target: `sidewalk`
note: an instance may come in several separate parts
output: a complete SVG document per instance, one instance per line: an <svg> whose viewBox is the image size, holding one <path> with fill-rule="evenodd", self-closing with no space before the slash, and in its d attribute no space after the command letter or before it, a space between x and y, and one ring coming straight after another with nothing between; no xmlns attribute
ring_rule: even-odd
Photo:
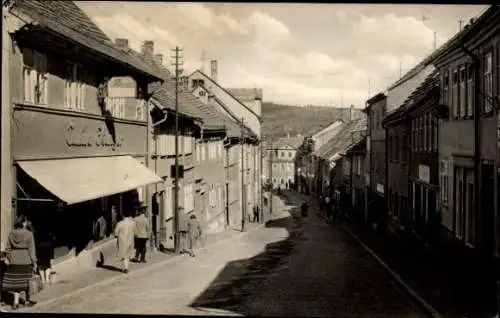
<svg viewBox="0 0 500 318"><path fill-rule="evenodd" d="M140 271L142 272L155 269L168 263L176 263L188 258L187 254L177 255L171 252L152 251L148 251L147 257L148 263L130 263L130 272L126 275L119 271L121 264L115 257L108 257L113 253L108 251L104 251L105 257L105 262L104 267L98 268L99 267L80 268L70 272L58 273L58 283L49 286L34 297L32 299L40 304L54 301L54 300L92 288L101 285L107 284L112 282L120 277L124 277L132 275L136 272ZM199 250L208 249L213 248L219 244L236 239L242 235L264 226L264 223L248 223L246 232L242 232L238 229L229 229L223 232L215 234L207 235L203 243L200 243ZM7 305L0 309L10 311L11 306ZM26 308L22 308L16 312L21 312Z"/></svg>
<svg viewBox="0 0 500 318"><path fill-rule="evenodd" d="M469 261L462 255L455 255L441 251L431 251L408 241L393 234L376 232L367 226L349 224L345 226L379 256L389 267L400 275L402 279L441 314L446 317L491 317L495 316L495 279L491 277L493 268L477 258L469 257Z"/></svg>

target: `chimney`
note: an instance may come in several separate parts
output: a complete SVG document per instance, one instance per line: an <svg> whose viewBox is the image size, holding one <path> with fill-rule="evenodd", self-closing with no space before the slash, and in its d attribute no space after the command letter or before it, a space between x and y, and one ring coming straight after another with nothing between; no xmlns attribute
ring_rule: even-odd
<svg viewBox="0 0 500 318"><path fill-rule="evenodd" d="M128 39L124 38L116 38L115 41L116 46L121 49L128 49L128 43L129 45Z"/></svg>
<svg viewBox="0 0 500 318"><path fill-rule="evenodd" d="M163 55L161 54L155 54L154 56L154 60L157 64L162 65L163 65Z"/></svg>
<svg viewBox="0 0 500 318"><path fill-rule="evenodd" d="M147 40L149 41L144 41L142 46L141 49L141 53L145 56L152 58L153 58L154 48L154 41Z"/></svg>
<svg viewBox="0 0 500 318"><path fill-rule="evenodd" d="M183 89L187 91L189 90L189 80L187 76L184 75L180 77L181 87L185 88Z"/></svg>
<svg viewBox="0 0 500 318"><path fill-rule="evenodd" d="M211 60L211 77L213 81L217 82L217 60Z"/></svg>
<svg viewBox="0 0 500 318"><path fill-rule="evenodd" d="M351 104L349 111L349 121L351 121L355 119L354 116L355 118L354 113L354 105Z"/></svg>

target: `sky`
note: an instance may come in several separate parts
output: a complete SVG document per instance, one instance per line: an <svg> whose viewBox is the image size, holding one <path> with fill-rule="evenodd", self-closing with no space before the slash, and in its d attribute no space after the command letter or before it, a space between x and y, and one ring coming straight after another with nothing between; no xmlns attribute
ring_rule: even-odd
<svg viewBox="0 0 500 318"><path fill-rule="evenodd" d="M460 19L465 24L484 10L486 5L395 5L373 4L308 4L286 3L230 3L85 1L77 3L110 38L127 38L132 48L139 50L143 40L153 40L155 53L164 54L164 66L171 68L170 57L175 46L183 47L185 75L199 68L210 74L210 60L217 60L218 68L217 80L222 86L230 88L237 87L262 88L264 101L290 105L349 106L363 107L367 98L383 91L403 74L433 51L435 33L437 48L460 30Z"/></svg>

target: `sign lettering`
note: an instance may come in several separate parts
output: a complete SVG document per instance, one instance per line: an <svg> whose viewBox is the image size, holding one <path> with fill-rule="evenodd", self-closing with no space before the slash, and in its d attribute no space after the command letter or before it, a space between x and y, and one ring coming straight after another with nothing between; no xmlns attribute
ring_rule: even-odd
<svg viewBox="0 0 500 318"><path fill-rule="evenodd" d="M124 138L118 135L116 137L116 142L113 142L113 137L106 131L108 129L98 128L96 133L87 132L87 128L85 126L81 131L77 131L72 124L69 124L66 130L66 144L70 147L79 147L83 148L96 146L97 147L110 147L114 148L122 146Z"/></svg>

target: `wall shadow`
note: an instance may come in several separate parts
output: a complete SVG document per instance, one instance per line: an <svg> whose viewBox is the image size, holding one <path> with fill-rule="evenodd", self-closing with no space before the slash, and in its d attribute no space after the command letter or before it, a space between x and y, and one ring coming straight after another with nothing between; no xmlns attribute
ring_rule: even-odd
<svg viewBox="0 0 500 318"><path fill-rule="evenodd" d="M280 276L280 270L287 265L288 257L294 249L296 244L302 240L302 228L304 221L300 216L300 211L283 192L279 197L288 205L292 206L289 210L290 216L270 220L265 223L266 228L285 228L290 235L286 239L267 244L264 252L250 258L229 262L219 273L207 289L202 292L189 306L193 308L204 308L228 311L237 314L254 316L266 314L255 305L255 301L273 303L273 299L265 299L263 287L270 275ZM277 211L272 214L276 215Z"/></svg>

